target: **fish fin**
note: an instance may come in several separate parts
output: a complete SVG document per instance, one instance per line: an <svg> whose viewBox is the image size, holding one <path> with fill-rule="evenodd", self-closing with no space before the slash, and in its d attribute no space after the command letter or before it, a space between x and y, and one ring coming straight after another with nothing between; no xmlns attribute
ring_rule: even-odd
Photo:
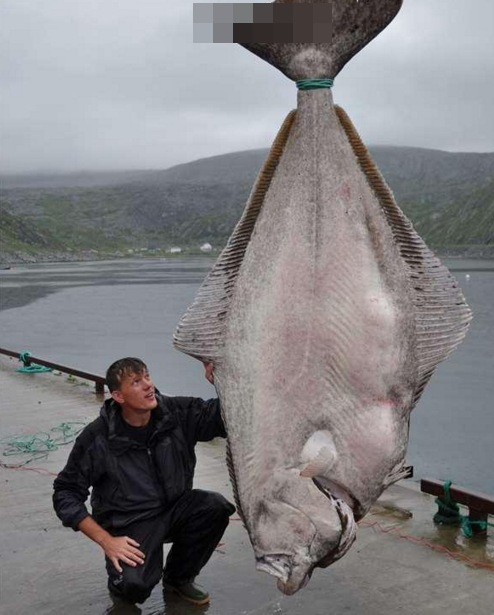
<svg viewBox="0 0 494 615"><path fill-rule="evenodd" d="M355 505L358 511L359 505L348 493L348 498L343 499L334 496L331 490L326 487L317 479L312 479L315 485L330 501L334 505L341 522L341 536L338 546L317 562L316 567L325 568L339 559L349 550L355 540L357 527L356 522L358 520ZM346 500L354 501L351 506Z"/></svg>
<svg viewBox="0 0 494 615"><path fill-rule="evenodd" d="M401 8L403 0L347 0L343 2L333 2L329 0L322 0L322 3L332 3L331 12L332 22L327 29L327 42L319 43L271 43L251 42L239 43L244 47L274 66L293 80L335 77L348 61L389 25ZM295 4L295 0L275 0L273 8L275 12L278 4ZM252 34L254 34L254 24L252 24ZM243 24L244 30L248 24ZM296 20L296 13L292 18Z"/></svg>
<svg viewBox="0 0 494 615"><path fill-rule="evenodd" d="M226 448L226 462L232 487L233 494L237 512L240 518L245 529L248 531L245 520L245 516L242 509L239 496L236 476L230 444L227 437Z"/></svg>
<svg viewBox="0 0 494 615"><path fill-rule="evenodd" d="M413 476L413 466L405 466L403 461L396 466L392 470L384 480L383 483L383 489L387 488L391 485L403 479L410 478Z"/></svg>
<svg viewBox="0 0 494 615"><path fill-rule="evenodd" d="M397 205L393 195L348 116L341 107L335 106L336 113L368 182L375 193L402 257L409 267L409 278L414 291L415 324L418 342L417 351L419 382L413 396L412 407L416 405L427 383L437 367L461 342L465 337L472 315L456 280L429 248L414 229L412 224Z"/></svg>
<svg viewBox="0 0 494 615"><path fill-rule="evenodd" d="M185 353L204 361L214 361L221 357L225 323L240 268L263 203L287 141L297 112L293 111L288 114L277 135L257 179L242 216L235 228L226 246L200 288L193 302L182 317L173 338L174 347Z"/></svg>
<svg viewBox="0 0 494 615"><path fill-rule="evenodd" d="M357 525L352 508L345 501L337 499L335 503L335 508L340 518L341 526L342 530L339 544L336 551L328 558L327 556L325 560L318 563L318 567L326 567L343 557L348 551L355 541L356 537Z"/></svg>
<svg viewBox="0 0 494 615"><path fill-rule="evenodd" d="M300 476L304 477L313 478L317 476L324 476L330 468L334 465L335 457L335 450L327 446L326 446L319 450L318 454L314 457L306 467L300 472Z"/></svg>

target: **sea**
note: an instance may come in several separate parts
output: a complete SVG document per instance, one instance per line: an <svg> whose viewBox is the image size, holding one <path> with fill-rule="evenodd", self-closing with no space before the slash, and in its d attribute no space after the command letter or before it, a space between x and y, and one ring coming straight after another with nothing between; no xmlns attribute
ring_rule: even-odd
<svg viewBox="0 0 494 615"><path fill-rule="evenodd" d="M204 379L202 365L197 361L176 351L172 345L172 335L182 315L215 260L205 257L171 257L156 259L126 259L89 262L13 265L11 269L0 270L0 347L16 351L29 351L37 357L102 375L111 362L124 356L139 356L147 363L155 383L162 392L171 395L215 396L215 389ZM414 480L427 477L452 481L468 488L494 495L494 260L443 259L459 282L475 316L466 339L450 358L439 367L412 415L407 463L414 466Z"/></svg>

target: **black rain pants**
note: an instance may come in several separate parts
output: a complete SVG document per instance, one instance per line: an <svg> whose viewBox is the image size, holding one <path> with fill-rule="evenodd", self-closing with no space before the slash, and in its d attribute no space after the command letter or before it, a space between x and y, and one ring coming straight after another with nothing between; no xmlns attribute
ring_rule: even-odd
<svg viewBox="0 0 494 615"><path fill-rule="evenodd" d="M134 603L142 603L147 599L163 574L166 581L178 586L193 580L208 561L222 536L235 509L221 494L197 489L185 493L173 507L162 516L132 524L124 528L109 530L110 534L117 536L128 536L140 544L139 548L145 555L145 563L134 567L120 562L123 572L119 573L110 560L106 557L106 567L108 574L108 587L112 594ZM166 541L173 543L167 558L165 569L163 571L163 545Z"/></svg>

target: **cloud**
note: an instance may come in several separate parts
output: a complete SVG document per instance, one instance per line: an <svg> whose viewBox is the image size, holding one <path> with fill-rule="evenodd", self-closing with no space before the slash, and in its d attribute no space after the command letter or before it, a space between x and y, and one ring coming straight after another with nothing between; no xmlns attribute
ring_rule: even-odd
<svg viewBox="0 0 494 615"><path fill-rule="evenodd" d="M85 0L84 4L73 0L0 0L0 15L3 25L1 89L3 93L1 113L2 146L1 167L3 172L88 169L163 168L199 157L269 145L288 111L296 105L295 85L272 67L235 44L193 44L193 3L183 0ZM489 0L405 0L403 10L387 29L349 63L338 76L334 90L335 101L346 108L367 144L396 144L465 151L494 151L493 86L494 53L491 26L494 21L494 4Z"/></svg>

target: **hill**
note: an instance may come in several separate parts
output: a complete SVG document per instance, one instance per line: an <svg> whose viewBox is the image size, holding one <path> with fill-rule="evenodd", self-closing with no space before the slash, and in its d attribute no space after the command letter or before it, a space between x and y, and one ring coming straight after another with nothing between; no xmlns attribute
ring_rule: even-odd
<svg viewBox="0 0 494 615"><path fill-rule="evenodd" d="M267 150L253 150L205 158L160 171L131 171L119 173L83 173L67 175L3 177L0 191L2 242L0 250L2 261L37 257L45 258L50 252L72 256L83 253L91 255L122 254L139 249L160 253L174 244L196 247L205 240L219 249L223 246L240 216ZM402 208L428 243L440 252L486 256L494 254L494 153L452 153L418 148L382 146L369 149ZM29 248L24 250L23 241Z"/></svg>

